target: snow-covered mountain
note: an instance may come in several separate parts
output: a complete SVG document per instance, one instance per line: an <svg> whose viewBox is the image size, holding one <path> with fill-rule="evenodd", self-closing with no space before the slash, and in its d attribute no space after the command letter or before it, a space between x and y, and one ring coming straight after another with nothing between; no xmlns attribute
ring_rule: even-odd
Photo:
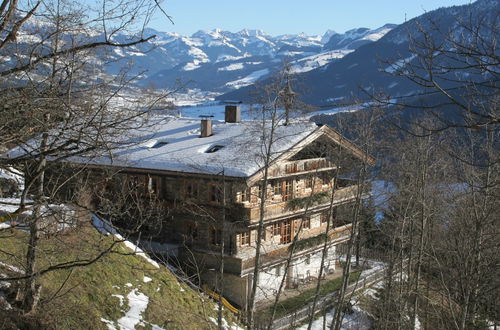
<svg viewBox="0 0 500 330"><path fill-rule="evenodd" d="M145 87L167 88L174 87L179 81L185 83L188 89L204 92L221 94L247 86L266 78L283 68L284 61L288 62L294 72L303 73L335 62L364 44L373 42L392 29L394 25L386 25L378 29L372 30L365 28L355 29L342 34L329 30L322 35L311 36L303 33L272 36L260 30L251 30L245 29L238 32L231 32L218 29L210 30L201 30L188 37L174 32L163 32L148 28L142 33L141 37L157 36L149 41L126 48L100 49L93 57L91 61L104 68L107 73L113 75L122 74L125 67L129 75L137 76L136 84ZM24 49L27 54L37 47L39 42L46 39L51 30L51 24L35 19L23 26L15 50ZM104 40L103 35L86 31L77 37L86 42ZM138 36L123 33L112 36L113 41L124 43L136 40ZM14 62L14 58L0 55L4 65Z"/></svg>
<svg viewBox="0 0 500 330"><path fill-rule="evenodd" d="M392 24L387 24L377 29L371 30L367 28L358 28L347 31L343 34L331 33L329 40L325 43L324 48L326 50L349 49L353 50L358 48L363 45L379 40L381 38L387 33L396 27L398 25Z"/></svg>
<svg viewBox="0 0 500 330"><path fill-rule="evenodd" d="M231 32L218 29L208 31L203 29L190 36L185 36L175 33L163 32L147 29L144 34L157 36L148 42L128 49L122 49L108 55L115 61L109 66L108 73L118 73L124 63L133 62L133 72L141 75L139 85L161 88L171 87L178 80L187 83L188 87L206 91L223 93L246 86L265 78L282 68L284 61L290 62L294 72L306 72L335 61L351 52L364 43L376 41L391 29L393 25L387 25L381 28L373 30L362 28L363 33L356 33L349 31L345 34L339 34L329 30L322 36L310 36L303 33L271 36L260 30L244 30L237 32ZM340 43L336 46L332 38L343 38L351 42ZM126 38L130 36L122 35L116 38Z"/></svg>
<svg viewBox="0 0 500 330"><path fill-rule="evenodd" d="M409 80L390 74L405 67L418 67L420 59L411 52L410 37L422 43L424 37L421 31L428 31L435 45L447 45L446 52L439 56L439 61L456 61L450 65L459 68L463 63L459 53L454 57L454 44L443 41L443 35L452 30L454 38L465 40L471 36L471 31L460 25L471 22L473 27L481 26L480 37L484 42L491 40L490 44L492 48L499 36L497 27L499 0L478 0L472 4L441 8L424 14L397 26L389 24L372 31L361 28L348 31L344 34L331 33L329 41L325 43L321 53L298 59L293 63L300 86L308 92L302 95L302 100L310 104L325 106L333 106L337 103L352 102L348 98L367 99L370 93L382 92L392 97L400 97L422 93L423 89ZM452 69L450 73L443 72L441 85L453 89L453 81L457 82L462 78L466 80L479 82L490 78L474 71L473 66L469 70L465 64L462 72ZM219 99L248 100L253 90L252 85L218 97ZM451 66L442 62L443 68Z"/></svg>

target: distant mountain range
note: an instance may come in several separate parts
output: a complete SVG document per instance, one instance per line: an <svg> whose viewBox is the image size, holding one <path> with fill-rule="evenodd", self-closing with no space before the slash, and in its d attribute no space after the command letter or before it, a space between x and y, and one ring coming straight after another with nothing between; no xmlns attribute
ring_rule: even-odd
<svg viewBox="0 0 500 330"><path fill-rule="evenodd" d="M89 55L89 61L104 68L106 73L113 75L122 74L125 67L130 75L137 76L136 86L159 88L173 88L179 80L189 89L203 95L218 95L242 88L269 77L282 68L285 61L290 63L292 70L297 73L304 73L337 61L362 46L375 42L397 25L388 24L378 29L358 28L342 33L337 33L331 30L326 31L324 35L311 36L304 34L289 34L277 36L271 36L260 30L251 30L245 29L236 33L217 29L209 31L201 30L190 36L185 36L171 32L162 32L148 28L143 31L141 36L157 36L149 41L125 48L100 49L97 54ZM50 36L55 27L49 22L33 17L22 28L15 44L0 53L0 67L7 67L15 65L34 52L49 46ZM68 36L68 40L104 41L104 35L87 31L75 36ZM124 33L117 33L111 39L116 42L126 43L138 37ZM43 75L43 67L39 73Z"/></svg>
<svg viewBox="0 0 500 330"><path fill-rule="evenodd" d="M139 85L160 88L170 88L176 80L187 82L188 88L196 88L201 90L222 93L250 85L271 75L283 67L283 61L288 61L295 72L307 72L333 62L354 51L361 46L376 41L397 25L388 24L378 29L372 30L365 28L354 29L341 34L329 30L322 36L309 36L305 34L291 35L271 36L260 30L245 30L235 33L221 30L199 31L188 37L175 33L161 32L150 29L145 30L145 35L156 35L157 37L149 42L126 49L120 49L108 55L115 61L109 68L109 73L117 73L123 66L124 62L134 62L134 73L143 72ZM123 35L116 38L124 40L130 36Z"/></svg>
<svg viewBox="0 0 500 330"><path fill-rule="evenodd" d="M467 32L457 26L457 17L464 19L471 17L485 18L491 24L498 24L499 0L479 0L469 5L444 8L429 12L400 25L387 24L377 29L359 28L342 33L327 31L321 36L311 36L303 34L271 36L260 30L243 30L236 33L217 29L209 31L199 31L190 36L147 29L143 32L143 36L157 35L153 40L126 48L116 48L101 52L89 60L104 68L108 74L118 74L127 66L130 74L137 75L136 86L162 88L174 88L179 80L189 91L177 99L182 99L182 104L190 104L188 99L196 97L196 103L208 99L249 101L257 83L266 83L274 73L282 69L285 61L290 65L300 88L296 90L304 102L309 104L334 107L355 98L366 99L369 93L381 91L395 97L418 93L419 88L406 79L392 75L395 63L411 66L418 59L410 53L410 35L417 36L419 29L427 29L432 21L442 32L453 31L459 36L466 36ZM24 47L29 54L41 40L45 40L50 33L50 24L35 21L25 25L15 45L17 51ZM10 66L27 56L13 56L7 48L0 56L0 66ZM113 37L116 42L129 42L133 35L118 34ZM102 40L103 36L97 33L80 36L84 40ZM439 42L441 37L433 34L432 38Z"/></svg>
<svg viewBox="0 0 500 330"><path fill-rule="evenodd" d="M423 88L402 77L391 75L398 67L417 68L419 59L411 53L410 36L418 41L422 41L423 36L420 30L430 31L430 38L439 46L443 41L443 35L452 32L454 37L468 39L471 33L459 25L471 22L473 27L480 21L492 28L479 32L484 40L498 40L498 21L500 5L499 0L479 0L471 4L438 9L424 14L398 26L390 25L380 29L380 35L374 31L366 32L364 28L350 31L343 37L334 33L324 45L322 49L339 49L343 47L354 50L335 60L313 69L297 74L295 78L307 92L301 95L302 100L310 104L328 107L350 102L354 99L369 100L368 94L382 92L392 97L408 96L422 92ZM447 53L440 57L444 61L455 61L454 65L463 67L463 71L455 70L441 77L443 87L455 87L453 81L460 80L459 73L466 81L479 81L492 78L479 74L461 63L460 54L454 54L454 44L444 43ZM218 96L218 100L249 100L255 87L249 86ZM498 55L498 47L494 51ZM353 38L346 38L349 34Z"/></svg>

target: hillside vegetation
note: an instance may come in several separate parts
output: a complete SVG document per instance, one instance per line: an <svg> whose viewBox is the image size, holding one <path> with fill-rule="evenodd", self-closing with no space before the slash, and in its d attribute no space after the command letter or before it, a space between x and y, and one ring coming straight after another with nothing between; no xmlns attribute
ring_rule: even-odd
<svg viewBox="0 0 500 330"><path fill-rule="evenodd" d="M18 319L7 311L5 317L0 317L0 329L13 327L13 323L49 328L68 329L126 329L132 328L157 329L207 329L216 327L217 312L215 303L180 281L164 266L158 268L140 255L134 255L130 249L121 242L114 245L115 236L103 236L89 224L83 227L70 229L50 237L42 238L39 256L39 269L62 262L78 260L83 262L88 259L92 259L103 251L111 247L110 252L97 261L86 266L64 269L46 273L41 276L40 281L42 286L40 308L28 321ZM6 264L23 270L23 259L19 256L24 256L27 243L27 234L19 229L0 232L0 276L4 277L20 274L7 270ZM3 291L12 302L16 291L15 284L9 287L3 281ZM224 313L229 327L236 327L234 317L228 313Z"/></svg>

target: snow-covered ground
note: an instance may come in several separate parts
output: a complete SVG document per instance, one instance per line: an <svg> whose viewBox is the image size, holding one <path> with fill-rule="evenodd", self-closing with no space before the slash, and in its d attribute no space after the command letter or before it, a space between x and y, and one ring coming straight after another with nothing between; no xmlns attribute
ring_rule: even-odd
<svg viewBox="0 0 500 330"><path fill-rule="evenodd" d="M345 314L343 318L342 323L341 329L347 329L366 330L371 329L371 322L369 313L363 310L358 306L354 305L352 308L352 314ZM313 321L311 329L316 330L322 330L324 329L323 325L326 324L326 328L329 328L332 322L335 313L335 309L332 309L324 315L317 319ZM303 330L308 330L308 324L306 324L296 329Z"/></svg>
<svg viewBox="0 0 500 330"><path fill-rule="evenodd" d="M351 329L366 330L371 329L372 324L370 314L359 306L359 298L356 297L351 300L352 308L352 314L344 314L342 322L342 329ZM360 281L377 272L383 269L385 265L383 262L373 260L361 259L362 265L369 268L363 271L362 272L359 279ZM323 326L325 323L328 329L331 324L335 313L335 308L333 308L325 314L314 320L312 326L312 330L323 330ZM366 290L361 294L364 295L375 296L376 288L381 287L380 281L371 288ZM299 327L300 330L305 330L309 327L306 323L306 325ZM352 258L351 262L355 262L355 258ZM340 258L340 260L345 261L345 259Z"/></svg>
<svg viewBox="0 0 500 330"><path fill-rule="evenodd" d="M92 223L97 230L102 234L107 235L111 235L115 236L118 240L123 241L123 243L137 255L141 256L152 265L156 268L160 268L159 264L155 261L150 258L145 252L136 245L129 241L124 239L124 237L120 235L117 231L112 225L96 216L97 215L92 215Z"/></svg>
<svg viewBox="0 0 500 330"><path fill-rule="evenodd" d="M270 70L266 68L267 69L264 69L253 72L245 77L237 80L226 83L226 86L232 87L236 89L238 89L242 87L250 85L256 82L257 80L266 75L269 74Z"/></svg>
<svg viewBox="0 0 500 330"><path fill-rule="evenodd" d="M336 59L339 59L350 53L355 50L349 49L341 49L339 50L334 50L320 53L302 58L296 61L291 62L291 69L293 73L302 73L310 71L319 67L327 64Z"/></svg>
<svg viewBox="0 0 500 330"><path fill-rule="evenodd" d="M12 181L16 183L19 192L23 191L24 189L24 179L23 174L19 171L12 167L8 167L6 168L0 168L0 179L12 180Z"/></svg>

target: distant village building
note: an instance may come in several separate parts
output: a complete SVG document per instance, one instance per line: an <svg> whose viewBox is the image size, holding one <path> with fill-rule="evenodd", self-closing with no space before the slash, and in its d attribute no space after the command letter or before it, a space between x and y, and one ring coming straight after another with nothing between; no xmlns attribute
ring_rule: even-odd
<svg viewBox="0 0 500 330"><path fill-rule="evenodd" d="M163 229L152 238L159 243L177 244L175 255L181 265L200 274L200 280L216 290L220 289L219 269L223 244L224 271L223 295L243 309L247 306L255 263L256 242L263 186L265 159L269 135L269 124L256 121L240 121L239 104L226 105L225 121L214 121L210 119L158 118L156 124L131 132L128 139L135 142L112 151L112 155L91 160L92 168L119 170L124 189L139 193L146 198L154 197L170 210ZM340 174L350 172L344 164L359 162L373 163L374 159L328 126L319 126L312 122L292 122L275 127L268 171L267 193L264 204L264 233L262 239L261 271L257 293L258 301L274 295L284 274L287 287L295 287L318 276L329 209L332 199L335 209L354 201L357 196L367 197L352 180L342 179ZM334 216L333 227L329 232L330 244L325 265L325 272L334 272L338 261L335 248L349 239L351 227L349 217ZM283 274L291 243L297 235L297 243L289 272Z"/></svg>

